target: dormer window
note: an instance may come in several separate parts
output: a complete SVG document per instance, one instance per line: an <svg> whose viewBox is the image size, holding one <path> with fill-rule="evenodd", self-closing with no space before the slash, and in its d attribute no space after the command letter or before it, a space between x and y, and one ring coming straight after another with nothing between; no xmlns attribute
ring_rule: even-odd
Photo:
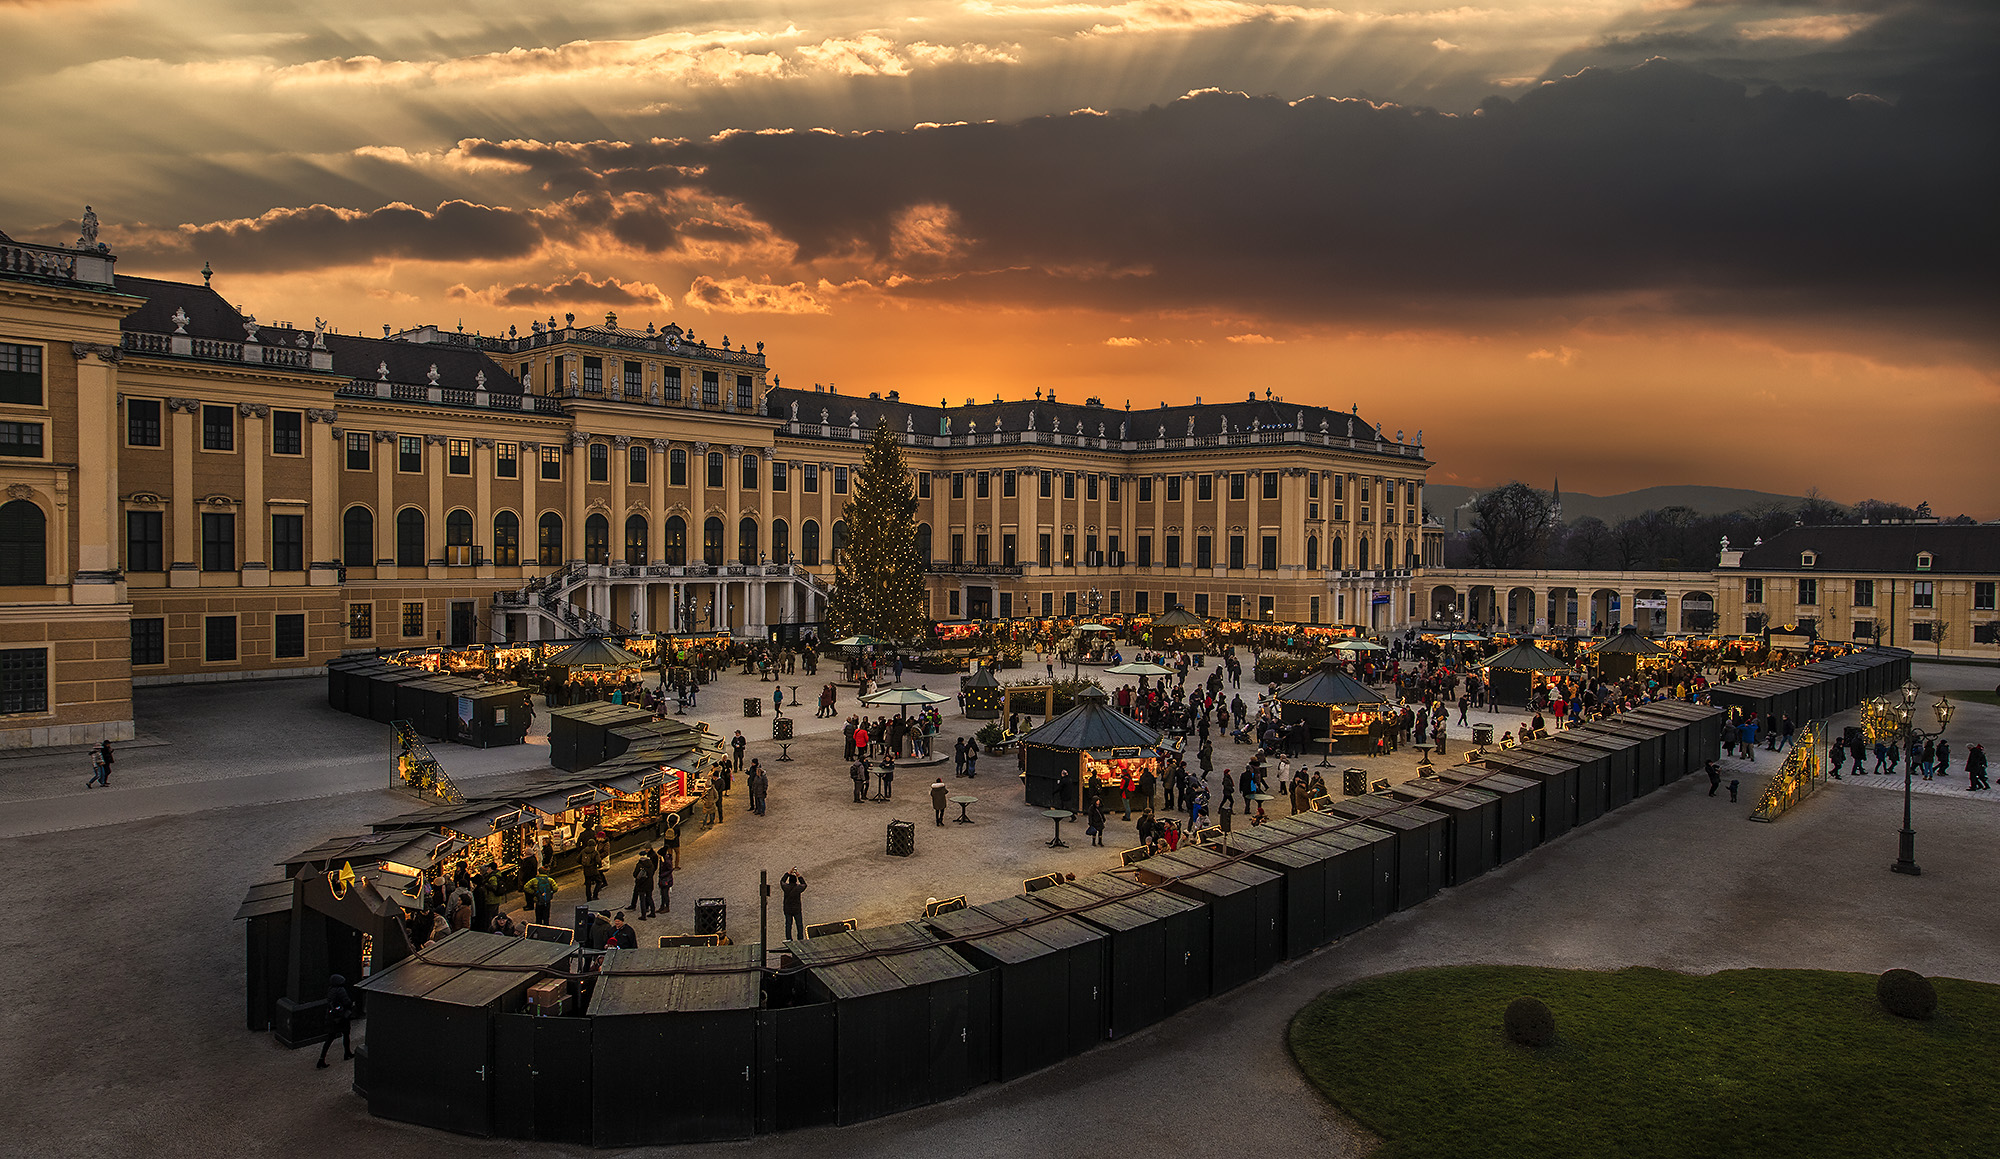
<svg viewBox="0 0 2000 1159"><path fill-rule="evenodd" d="M1933 558L1932 554L1928 552L1921 552L1917 554L1916 569L1922 571L1927 571L1932 568Z"/></svg>
<svg viewBox="0 0 2000 1159"><path fill-rule="evenodd" d="M1802 553L1800 561L1801 568L1813 568L1816 564L1816 553L1809 551Z"/></svg>

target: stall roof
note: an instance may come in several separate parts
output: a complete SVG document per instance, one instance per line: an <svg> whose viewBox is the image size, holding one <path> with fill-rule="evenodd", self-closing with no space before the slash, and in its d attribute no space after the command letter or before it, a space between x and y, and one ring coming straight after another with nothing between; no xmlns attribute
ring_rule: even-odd
<svg viewBox="0 0 2000 1159"><path fill-rule="evenodd" d="M965 688L997 688L1001 686L991 667L982 666L966 681Z"/></svg>
<svg viewBox="0 0 2000 1159"><path fill-rule="evenodd" d="M589 637L548 658L545 663L549 665L576 668L613 668L638 667L644 663L641 657L600 637Z"/></svg>
<svg viewBox="0 0 2000 1159"><path fill-rule="evenodd" d="M1109 705L1107 696L1101 689L1087 688L1078 694L1076 707L1022 736L1021 742L1043 747L1076 750L1098 750L1155 746L1161 741L1161 733L1130 718Z"/></svg>
<svg viewBox="0 0 2000 1159"><path fill-rule="evenodd" d="M1599 654L1628 654L1640 656L1661 655L1666 654L1666 650L1638 632L1636 625L1625 625L1618 634L1595 646L1592 651Z"/></svg>
<svg viewBox="0 0 2000 1159"><path fill-rule="evenodd" d="M491 1004L517 988L524 988L539 972L557 969L575 950L567 944L523 938L502 938L507 945L480 959L477 964L458 969L457 976L423 995L426 1001L477 1008Z"/></svg>
<svg viewBox="0 0 2000 1159"><path fill-rule="evenodd" d="M383 833L370 833L329 838L317 846L287 858L278 863L287 866L300 864L354 862L372 864L380 860L385 853L399 849L409 842L408 831L391 831Z"/></svg>
<svg viewBox="0 0 2000 1159"><path fill-rule="evenodd" d="M1041 889L1028 897L1033 903L1061 912L1070 917L1102 928L1119 931L1135 929L1152 923L1156 917L1120 901L1110 901L1104 896L1071 883Z"/></svg>
<svg viewBox="0 0 2000 1159"><path fill-rule="evenodd" d="M233 920L241 920L289 910L293 901L294 885L289 879L252 886L247 892Z"/></svg>
<svg viewBox="0 0 2000 1159"><path fill-rule="evenodd" d="M1150 626L1156 628L1178 628L1205 624L1206 620L1177 605L1172 609L1151 619Z"/></svg>
<svg viewBox="0 0 2000 1159"><path fill-rule="evenodd" d="M590 778L575 778L544 788L538 793L517 798L519 804L551 816L556 816L568 810L570 798L588 792L595 801L599 791Z"/></svg>
<svg viewBox="0 0 2000 1159"><path fill-rule="evenodd" d="M852 933L865 947L885 953L879 960L908 985L925 984L978 973L977 969L961 956L945 947L919 923L907 922L888 926L857 930Z"/></svg>
<svg viewBox="0 0 2000 1159"><path fill-rule="evenodd" d="M463 966L479 962L512 944L525 940L467 930L453 932L426 949L402 959L383 970L357 982L356 987L366 992L407 997L422 997L455 978ZM533 943L556 947L557 943Z"/></svg>
<svg viewBox="0 0 2000 1159"><path fill-rule="evenodd" d="M1282 703L1294 703L1320 706L1379 703L1384 701L1384 697L1372 691L1339 669L1336 663L1330 661L1323 664L1317 672L1279 691L1274 698Z"/></svg>
<svg viewBox="0 0 2000 1159"><path fill-rule="evenodd" d="M1478 667L1523 671L1546 671L1566 669L1570 666L1540 648L1531 641L1524 640L1478 665Z"/></svg>
<svg viewBox="0 0 2000 1159"><path fill-rule="evenodd" d="M926 923L946 937L963 940L1003 963L1016 963L1034 960L1050 953L1057 946L1016 928L1016 919L992 911L990 905L950 912L925 919Z"/></svg>
<svg viewBox="0 0 2000 1159"><path fill-rule="evenodd" d="M1205 908L1200 902L1108 872L1101 872L1080 877L1075 882L1067 883L1065 888L1072 886L1102 897L1115 898L1121 903L1158 918Z"/></svg>
<svg viewBox="0 0 2000 1159"><path fill-rule="evenodd" d="M859 998L903 988L907 983L881 959L867 956L870 952L866 944L852 932L843 932L804 940L787 941L785 950L809 970L836 1000ZM855 961L837 961L859 955Z"/></svg>
<svg viewBox="0 0 2000 1159"><path fill-rule="evenodd" d="M761 972L755 967L752 946L700 946L612 950L604 959L589 1009L592 1017L651 1013L756 1009L761 1003Z"/></svg>

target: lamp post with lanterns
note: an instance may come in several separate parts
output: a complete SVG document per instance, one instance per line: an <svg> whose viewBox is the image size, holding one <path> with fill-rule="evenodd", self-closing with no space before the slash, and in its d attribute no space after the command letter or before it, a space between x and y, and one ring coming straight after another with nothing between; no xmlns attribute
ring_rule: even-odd
<svg viewBox="0 0 2000 1159"><path fill-rule="evenodd" d="M1877 697L1870 707L1895 721L1901 736L1905 771L1904 816L1899 836L1899 852L1891 871L1914 876L1922 873L1914 858L1915 838L1912 816L1913 778L1915 767L1924 745L1939 738L1948 726L1957 706L1941 695L1932 707L1938 726L1934 732L1916 728L1916 703L1922 688L1913 680L1905 682L1894 697Z"/></svg>

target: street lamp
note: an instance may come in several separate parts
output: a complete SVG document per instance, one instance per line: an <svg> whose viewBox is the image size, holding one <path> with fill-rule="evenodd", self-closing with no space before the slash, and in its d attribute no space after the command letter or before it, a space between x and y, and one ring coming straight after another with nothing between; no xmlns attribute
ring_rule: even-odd
<svg viewBox="0 0 2000 1159"><path fill-rule="evenodd" d="M1899 725L1902 736L1905 773L1904 815L1903 826L1899 834L1899 853L1891 871L1913 876L1922 874L1914 859L1915 835L1912 822L1912 787L1916 761L1923 745L1940 737L1948 726L1956 707L1947 697L1939 697L1932 709L1939 726L1934 732L1915 728L1916 702L1921 689L1914 680L1908 680L1899 690L1899 703L1889 703L1886 698L1877 698L1893 714Z"/></svg>

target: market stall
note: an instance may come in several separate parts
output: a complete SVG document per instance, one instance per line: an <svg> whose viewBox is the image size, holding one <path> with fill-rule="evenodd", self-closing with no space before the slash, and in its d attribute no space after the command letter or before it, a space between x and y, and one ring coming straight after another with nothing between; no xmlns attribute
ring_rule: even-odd
<svg viewBox="0 0 2000 1159"><path fill-rule="evenodd" d="M969 718L993 720L1001 716L1005 697L992 667L983 665L960 684L963 695L963 715Z"/></svg>
<svg viewBox="0 0 2000 1159"><path fill-rule="evenodd" d="M1596 658L1599 674L1605 679L1621 679L1664 667L1674 660L1669 651L1639 633L1636 625L1625 625L1618 634L1607 639L1593 648L1590 654Z"/></svg>
<svg viewBox="0 0 2000 1159"><path fill-rule="evenodd" d="M1328 660L1313 674L1276 693L1282 718L1287 724L1305 722L1313 734L1312 745L1331 753L1369 754L1375 751L1377 738L1387 729L1390 707L1382 697L1340 670L1337 660Z"/></svg>
<svg viewBox="0 0 2000 1159"><path fill-rule="evenodd" d="M1479 665L1490 685L1493 703L1524 707L1531 703L1536 689L1550 679L1551 674L1568 670L1568 665L1530 640L1523 640Z"/></svg>
<svg viewBox="0 0 2000 1159"><path fill-rule="evenodd" d="M1092 792L1102 792L1107 808L1117 804L1122 791L1140 798L1152 792L1159 765L1162 734L1111 708L1104 690L1092 686L1078 693L1076 707L1022 736L1026 804L1083 811Z"/></svg>

